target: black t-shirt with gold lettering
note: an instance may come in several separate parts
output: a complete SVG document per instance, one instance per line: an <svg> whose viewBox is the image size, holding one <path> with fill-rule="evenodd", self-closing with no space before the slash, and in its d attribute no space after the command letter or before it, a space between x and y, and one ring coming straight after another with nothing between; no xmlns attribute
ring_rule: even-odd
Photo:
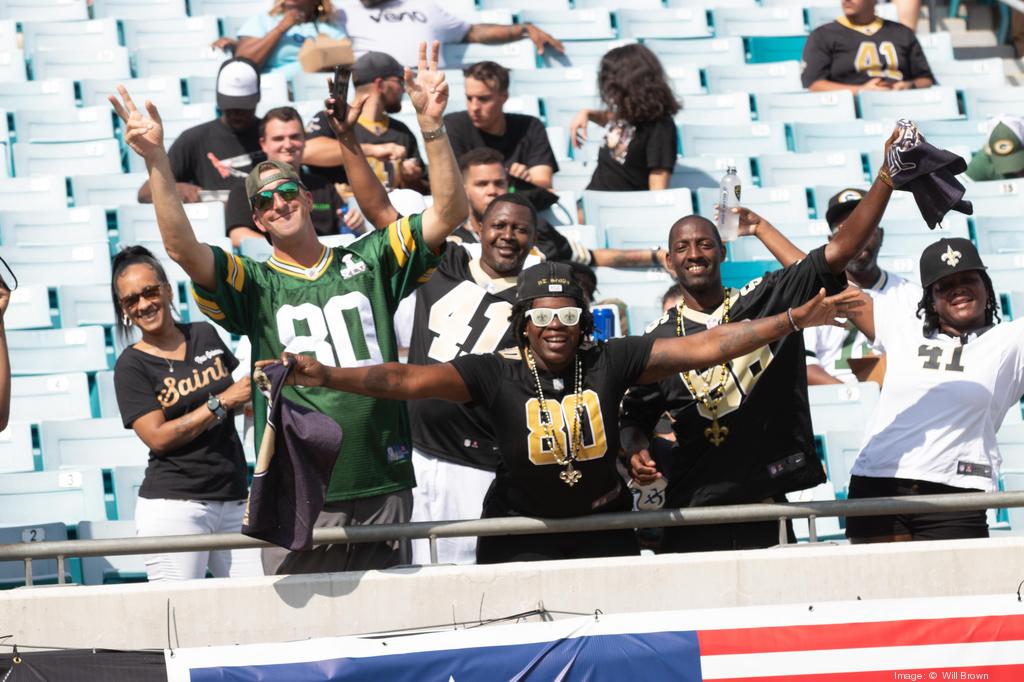
<svg viewBox="0 0 1024 682"><path fill-rule="evenodd" d="M239 363L209 323L178 324L186 339L186 352L184 361L172 361L129 347L119 357L115 367L115 390L123 423L128 429L139 417L161 409L167 421L176 419L206 403L210 394L220 394L233 383L231 373ZM185 445L161 455L150 452L148 465L139 495L144 498L215 500L237 500L246 498L246 465L242 447L231 417L213 426Z"/></svg>

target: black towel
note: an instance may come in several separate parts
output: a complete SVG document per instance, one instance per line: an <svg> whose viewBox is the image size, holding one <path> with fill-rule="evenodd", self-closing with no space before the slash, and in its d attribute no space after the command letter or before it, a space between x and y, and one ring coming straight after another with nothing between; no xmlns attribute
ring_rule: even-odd
<svg viewBox="0 0 1024 682"><path fill-rule="evenodd" d="M266 540L291 551L312 549L312 531L316 520L324 505L328 483L342 443L341 426L325 415L296 404L282 396L282 390L293 365L272 364L254 372L254 383L268 397L267 422L257 454L257 461L242 527L242 534Z"/></svg>
<svg viewBox="0 0 1024 682"><path fill-rule="evenodd" d="M899 132L888 153L887 162L894 189L912 192L921 214L930 229L934 229L950 209L969 215L974 214L971 202L964 200L965 188L954 176L966 171L966 161L954 153L935 147L926 141L912 122L901 118L897 123Z"/></svg>

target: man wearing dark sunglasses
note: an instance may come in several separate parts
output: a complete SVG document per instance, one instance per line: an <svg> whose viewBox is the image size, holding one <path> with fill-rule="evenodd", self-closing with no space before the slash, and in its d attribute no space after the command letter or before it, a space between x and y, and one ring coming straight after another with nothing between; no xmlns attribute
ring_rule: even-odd
<svg viewBox="0 0 1024 682"><path fill-rule="evenodd" d="M351 131L366 98L356 101L348 112L335 114L333 97L326 104L338 133L349 178L359 203L374 224L382 227L346 247L326 248L318 241L310 216L312 200L292 166L268 161L257 165L245 181L256 227L272 236L274 255L262 264L198 242L179 200L163 143L159 112L147 102L148 117L143 117L123 87L109 100L126 125L125 142L147 160L159 228L167 253L190 275L198 307L225 329L250 337L253 360L279 358L283 351L314 354L323 363L334 366L356 366L398 359L393 317L399 301L427 279L439 263L447 235L467 217L467 203L441 118L448 101L448 87L436 66L440 45L435 42L428 67L425 44L421 45L418 74L405 70L406 87L416 111L435 180L433 205L421 213L400 218L369 168ZM339 526L404 522L410 518L414 481L408 418L404 402L363 398L337 393L286 389L290 401L331 417L341 426L344 437L316 526ZM408 562L408 542L320 546L308 552L264 551L264 567L268 575L384 568ZM261 442L266 424L266 401L261 393L254 392L256 440Z"/></svg>

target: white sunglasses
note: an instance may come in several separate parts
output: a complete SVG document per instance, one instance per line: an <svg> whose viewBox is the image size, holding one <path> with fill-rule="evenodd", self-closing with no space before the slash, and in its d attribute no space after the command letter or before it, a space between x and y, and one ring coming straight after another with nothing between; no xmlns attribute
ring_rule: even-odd
<svg viewBox="0 0 1024 682"><path fill-rule="evenodd" d="M558 309L546 308L533 308L526 311L525 315L538 327L545 327L549 326L557 315L562 325L571 327L579 323L583 310L579 307L563 307Z"/></svg>

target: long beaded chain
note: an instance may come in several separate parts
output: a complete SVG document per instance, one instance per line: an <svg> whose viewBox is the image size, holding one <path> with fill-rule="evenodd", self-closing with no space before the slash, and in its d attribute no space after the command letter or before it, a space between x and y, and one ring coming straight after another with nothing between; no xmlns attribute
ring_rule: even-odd
<svg viewBox="0 0 1024 682"><path fill-rule="evenodd" d="M718 367L720 374L717 384L713 382L715 371L713 367L708 375L702 377L704 381L704 392L699 394L695 389L689 375L689 371L680 373L689 392L702 404L712 417L712 425L704 430L704 435L711 443L717 447L728 437L729 429L719 425L717 411L718 406L725 394L725 385L728 375L728 361ZM676 307L677 316L676 337L686 336L683 320L686 307L685 300L681 298ZM731 300L731 288L725 288L724 293L722 324L728 324ZM712 393L716 394L712 401L711 397Z"/></svg>
<svg viewBox="0 0 1024 682"><path fill-rule="evenodd" d="M558 477L569 487L574 486L582 477L582 473L572 465L582 450L582 432L580 415L582 408L582 367L578 352L575 357L575 390L573 412L574 418L570 433L571 441L568 445L568 453L563 452L559 440L555 434L552 417L547 405L536 364L530 349L526 347L525 352L526 362L534 377L540 409L540 419L546 436L551 442L552 454L557 464L565 467Z"/></svg>

